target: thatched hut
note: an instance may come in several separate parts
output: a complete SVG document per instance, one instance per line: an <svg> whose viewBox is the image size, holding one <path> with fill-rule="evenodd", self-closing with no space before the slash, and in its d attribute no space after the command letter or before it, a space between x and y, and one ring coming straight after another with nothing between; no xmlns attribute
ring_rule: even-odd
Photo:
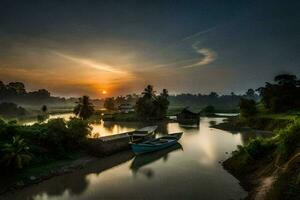
<svg viewBox="0 0 300 200"><path fill-rule="evenodd" d="M187 108L185 108L178 114L177 115L177 119L178 123L182 124L191 125L199 125L200 117L199 113L195 113L191 111Z"/></svg>

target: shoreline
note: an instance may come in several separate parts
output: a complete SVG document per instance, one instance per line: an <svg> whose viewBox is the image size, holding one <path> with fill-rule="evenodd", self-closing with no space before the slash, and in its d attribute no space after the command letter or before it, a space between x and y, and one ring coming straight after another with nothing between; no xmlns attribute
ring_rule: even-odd
<svg viewBox="0 0 300 200"><path fill-rule="evenodd" d="M135 156L131 151L125 150L119 152L109 155L101 157L91 156L86 155L79 158L71 161L70 163L66 164L59 168L56 168L41 174L33 176L34 175L30 176L28 180L22 182L20 181L10 185L6 188L0 191L0 197L5 197L18 191L34 185L39 184L47 180L57 177L81 171L95 172L100 173L100 172L120 164L129 160ZM94 167L95 164L98 167Z"/></svg>

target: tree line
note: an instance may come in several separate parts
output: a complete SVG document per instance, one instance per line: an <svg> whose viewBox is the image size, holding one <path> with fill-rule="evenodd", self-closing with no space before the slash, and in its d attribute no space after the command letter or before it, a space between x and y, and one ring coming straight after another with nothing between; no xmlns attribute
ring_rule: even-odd
<svg viewBox="0 0 300 200"><path fill-rule="evenodd" d="M7 84L4 84L1 80L0 82L0 102L10 102L18 104L32 105L53 104L63 104L68 103L66 99L65 98L55 97L51 96L50 92L48 90L44 89L40 89L36 91L27 92L24 83L20 82L11 82Z"/></svg>
<svg viewBox="0 0 300 200"><path fill-rule="evenodd" d="M263 106L268 112L279 113L290 111L295 111L300 110L300 81L296 75L290 74L281 74L274 77L273 83L267 82L264 84L266 85L257 89L259 93L261 101L260 102ZM258 111L257 108L257 104L254 100L242 98L240 101L240 110L242 115L247 117L255 115Z"/></svg>

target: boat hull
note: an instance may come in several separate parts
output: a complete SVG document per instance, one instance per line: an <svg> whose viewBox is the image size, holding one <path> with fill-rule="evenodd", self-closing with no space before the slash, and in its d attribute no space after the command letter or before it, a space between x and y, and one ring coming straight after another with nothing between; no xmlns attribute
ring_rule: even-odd
<svg viewBox="0 0 300 200"><path fill-rule="evenodd" d="M170 135L169 137L173 137L174 138L170 141L166 143L158 145L150 145L145 143L133 144L131 145L132 149L135 154L140 154L152 152L161 150L169 147L174 145L178 143L178 141L181 137L182 133L180 133L175 136L175 133L174 136Z"/></svg>

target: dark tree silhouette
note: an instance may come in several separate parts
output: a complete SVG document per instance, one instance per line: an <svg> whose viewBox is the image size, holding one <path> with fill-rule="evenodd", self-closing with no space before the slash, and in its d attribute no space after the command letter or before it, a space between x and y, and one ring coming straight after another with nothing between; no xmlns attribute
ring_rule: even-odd
<svg viewBox="0 0 300 200"><path fill-rule="evenodd" d="M146 99L147 98L150 99L154 97L155 95L155 91L153 90L153 86L152 85L148 85L144 90L142 93Z"/></svg>
<svg viewBox="0 0 300 200"><path fill-rule="evenodd" d="M43 105L41 109L41 110L43 113L47 113L48 109L46 105Z"/></svg>
<svg viewBox="0 0 300 200"><path fill-rule="evenodd" d="M274 112L284 112L290 110L296 109L300 109L300 87L298 83L299 81L295 75L286 74L283 74L279 75L274 78L275 84L269 83L267 82L265 86L258 89L256 89L260 92L261 100L265 107L266 108Z"/></svg>
<svg viewBox="0 0 300 200"><path fill-rule="evenodd" d="M94 112L94 107L90 100L88 96L84 96L78 99L80 100L77 102L76 102L77 104L74 109L74 112L76 116L78 116L84 120L85 120L92 116Z"/></svg>
<svg viewBox="0 0 300 200"><path fill-rule="evenodd" d="M142 93L142 97L139 98L136 103L136 110L137 114L141 120L154 120L163 119L166 115L168 108L169 104L168 97L169 97L167 89L163 89L162 93L158 96L156 95L154 89L153 91L153 86L149 85L144 89Z"/></svg>
<svg viewBox="0 0 300 200"><path fill-rule="evenodd" d="M106 98L104 102L104 108L106 108L108 110L114 110L115 108L115 103L113 102L115 102L113 98Z"/></svg>
<svg viewBox="0 0 300 200"><path fill-rule="evenodd" d="M249 99L241 98L239 106L240 106L240 111L242 116L247 117L254 115L257 113L256 104L256 103L253 99Z"/></svg>

